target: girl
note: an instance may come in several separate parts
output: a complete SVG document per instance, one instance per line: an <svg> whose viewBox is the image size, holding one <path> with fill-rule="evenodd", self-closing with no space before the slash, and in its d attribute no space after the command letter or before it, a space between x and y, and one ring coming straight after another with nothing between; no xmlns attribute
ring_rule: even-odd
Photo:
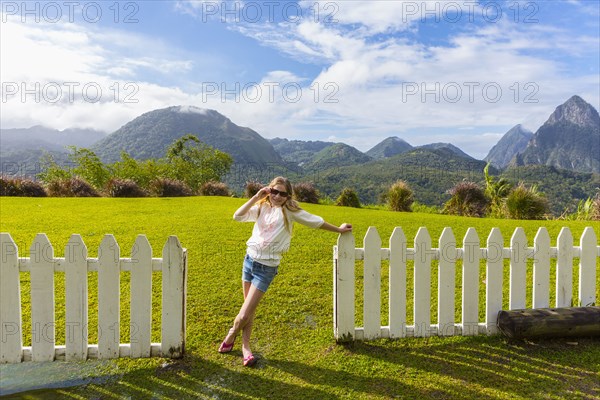
<svg viewBox="0 0 600 400"><path fill-rule="evenodd" d="M281 177L276 177L268 186L261 189L234 213L234 220L242 222L255 222L252 235L247 242L247 253L244 260L242 274L244 302L231 328L219 348L219 353L226 353L232 351L237 335L242 332L243 366L251 366L255 364L256 360L250 349L250 338L254 316L258 305L278 271L282 253L289 249L293 222L297 222L312 228L319 228L338 233L350 232L353 226L344 223L339 227L327 223L321 217L311 214L300 208L298 204L292 199L292 186L288 179Z"/></svg>

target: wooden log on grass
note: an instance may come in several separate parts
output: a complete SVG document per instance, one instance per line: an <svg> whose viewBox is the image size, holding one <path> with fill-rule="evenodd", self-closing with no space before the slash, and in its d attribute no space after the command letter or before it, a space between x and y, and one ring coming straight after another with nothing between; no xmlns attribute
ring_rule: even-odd
<svg viewBox="0 0 600 400"><path fill-rule="evenodd" d="M542 338L565 337L600 337L600 307L593 306L591 307L575 307L553 308L528 309L505 311L503 310L499 312L497 320L497 325L500 332L511 338Z"/></svg>

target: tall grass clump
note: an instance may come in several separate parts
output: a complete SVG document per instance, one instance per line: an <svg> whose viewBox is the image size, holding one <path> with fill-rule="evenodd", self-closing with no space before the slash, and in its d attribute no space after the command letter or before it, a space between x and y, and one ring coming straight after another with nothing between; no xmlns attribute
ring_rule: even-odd
<svg viewBox="0 0 600 400"><path fill-rule="evenodd" d="M205 196L227 196L225 197L232 196L228 186L224 183L220 182L209 181L201 185L199 190L199 194Z"/></svg>
<svg viewBox="0 0 600 400"><path fill-rule="evenodd" d="M360 208L361 206L357 193L353 189L349 188L344 188L339 196L336 201L335 205L349 207Z"/></svg>
<svg viewBox="0 0 600 400"><path fill-rule="evenodd" d="M159 178L154 180L149 184L149 188L152 194L158 197L182 197L191 196L192 192L190 188L183 182L176 180L164 178Z"/></svg>
<svg viewBox="0 0 600 400"><path fill-rule="evenodd" d="M27 178L19 177L10 178L6 176L0 176L0 196L8 196L31 197L46 197L47 194L43 186L39 183Z"/></svg>
<svg viewBox="0 0 600 400"><path fill-rule="evenodd" d="M511 191L506 200L506 212L509 218L516 219L533 220L542 219L549 209L548 201L537 189L535 186L528 188L521 182L516 188Z"/></svg>
<svg viewBox="0 0 600 400"><path fill-rule="evenodd" d="M411 211L411 207L414 201L414 195L413 191L410 187L406 182L402 180L397 180L390 188L387 193L387 203L389 207L392 211L402 211L407 212Z"/></svg>
<svg viewBox="0 0 600 400"><path fill-rule="evenodd" d="M468 181L464 181L457 184L447 192L452 196L445 204L443 210L444 213L454 215L472 217L483 217L487 212L489 201L485 195L484 192L476 183Z"/></svg>
<svg viewBox="0 0 600 400"><path fill-rule="evenodd" d="M244 197L247 198L252 198L263 186L260 182L252 181L248 181L250 182L246 182L246 184L244 192Z"/></svg>
<svg viewBox="0 0 600 400"><path fill-rule="evenodd" d="M113 197L146 197L147 193L134 181L130 179L111 178L106 186L106 192L108 196Z"/></svg>
<svg viewBox="0 0 600 400"><path fill-rule="evenodd" d="M300 183L293 185L293 189L294 197L297 201L315 204L318 204L320 195L314 185L310 182L300 182Z"/></svg>
<svg viewBox="0 0 600 400"><path fill-rule="evenodd" d="M76 177L64 178L54 178L46 183L46 187L48 195L54 197L100 197L100 193L90 184L85 179L75 176Z"/></svg>

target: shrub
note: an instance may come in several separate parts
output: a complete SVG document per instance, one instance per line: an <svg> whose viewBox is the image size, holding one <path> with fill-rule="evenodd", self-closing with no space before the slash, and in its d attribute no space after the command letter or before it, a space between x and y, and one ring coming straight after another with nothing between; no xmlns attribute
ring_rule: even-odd
<svg viewBox="0 0 600 400"><path fill-rule="evenodd" d="M335 205L340 206L352 207L359 208L361 207L359 199L356 193L353 189L348 188L344 188L339 196L336 201Z"/></svg>
<svg viewBox="0 0 600 400"><path fill-rule="evenodd" d="M319 194L317 190L311 182L302 182L293 186L293 191L294 197L297 201L315 204L318 204L319 200Z"/></svg>
<svg viewBox="0 0 600 400"><path fill-rule="evenodd" d="M598 192L594 198L593 200L590 214L591 220L598 221L600 221L600 192Z"/></svg>
<svg viewBox="0 0 600 400"><path fill-rule="evenodd" d="M58 197L99 197L99 194L88 182L81 178L77 177L73 177L69 178L58 178L50 180L46 185L47 191L49 196Z"/></svg>
<svg viewBox="0 0 600 400"><path fill-rule="evenodd" d="M190 188L184 183L180 181L163 178L153 180L150 184L150 191L155 195L159 197L178 197L191 196L192 192Z"/></svg>
<svg viewBox="0 0 600 400"><path fill-rule="evenodd" d="M251 182L246 182L246 185L244 193L244 197L248 198L252 198L263 186L261 183L254 181L249 181Z"/></svg>
<svg viewBox="0 0 600 400"><path fill-rule="evenodd" d="M210 181L201 185L200 190L199 188L199 193L204 196L231 196L231 193L228 187L225 183L219 182Z"/></svg>
<svg viewBox="0 0 600 400"><path fill-rule="evenodd" d="M112 178L107 182L106 189L107 194L111 197L146 197L146 192L139 187L139 185L132 180L128 179Z"/></svg>
<svg viewBox="0 0 600 400"><path fill-rule="evenodd" d="M399 180L393 184L388 191L387 196L387 201L389 208L393 211L411 211L411 207L414 200L413 191L405 181Z"/></svg>
<svg viewBox="0 0 600 400"><path fill-rule="evenodd" d="M508 196L506 200L506 211L509 218L516 219L524 219L528 220L533 219L542 219L544 215L548 212L548 202L542 194L538 192L536 187L528 188L521 182Z"/></svg>
<svg viewBox="0 0 600 400"><path fill-rule="evenodd" d="M41 184L30 179L18 177L12 178L1 176L0 179L0 196L11 196L34 197L44 197L48 195Z"/></svg>
<svg viewBox="0 0 600 400"><path fill-rule="evenodd" d="M474 217L481 217L485 215L489 202L482 189L474 182L465 181L457 184L447 192L451 195L451 199L444 204L443 212L447 214Z"/></svg>

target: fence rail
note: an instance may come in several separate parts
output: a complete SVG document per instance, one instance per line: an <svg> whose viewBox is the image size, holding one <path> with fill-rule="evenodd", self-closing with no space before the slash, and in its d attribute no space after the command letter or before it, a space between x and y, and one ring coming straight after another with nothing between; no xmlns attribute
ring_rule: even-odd
<svg viewBox="0 0 600 400"><path fill-rule="evenodd" d="M37 234L30 249L30 257L19 257L19 249L9 233L0 233L1 258L0 263L0 326L1 332L0 363L18 363L24 361L83 360L90 358L105 359L123 357L141 357L160 356L176 358L183 356L185 345L185 331L187 260L187 250L183 248L176 236L170 236L163 247L162 258L153 258L150 244L144 235L137 236L130 258L120 258L120 247L112 235L105 235L99 247L97 258L88 258L87 248L80 235L72 234L65 248L65 258L54 257L54 250L45 234ZM152 271L162 271L162 294L161 343L151 343L152 319ZM130 272L130 343L120 343L120 279L123 272ZM88 344L88 280L91 272L97 272L98 326L98 344ZM65 345L57 345L55 337L56 318L55 273L65 273ZM28 272L30 277L32 346L23 346L23 325L21 300L23 272Z"/></svg>
<svg viewBox="0 0 600 400"><path fill-rule="evenodd" d="M365 235L362 248L356 248L353 233L341 234L333 249L334 271L334 334L337 341L389 338L491 334L497 333L496 323L498 312L502 310L504 281L504 260L510 260L508 284L509 288L508 306L510 310L526 308L527 276L527 261L533 259L532 308L545 308L550 306L550 285L551 259L556 259L555 307L567 307L573 304L573 258L579 258L579 273L577 306L588 306L596 304L597 260L600 256L600 250L594 230L590 227L585 228L578 246L574 246L572 233L563 227L557 238L557 246L552 248L547 228L541 227L536 234L533 247L528 247L526 234L522 228L516 228L510 240L510 247L504 247L504 240L499 228L493 228L488 236L486 248L480 248L480 239L475 229L469 227L463 240L462 248L457 248L452 228L445 228L440 236L438 248L433 248L430 235L426 228L420 228L414 239L414 248L408 248L407 240L401 228L395 228L389 240L389 247L383 249L381 239L375 227L370 227ZM363 260L363 327L355 327L355 265L357 260ZM389 318L388 325L381 326L381 260L389 261ZM413 325L407 325L407 263L410 259L413 264ZM431 324L432 261L437 261L437 324ZM480 260L485 260L485 321L479 321ZM457 261L462 260L461 321L455 321Z"/></svg>

